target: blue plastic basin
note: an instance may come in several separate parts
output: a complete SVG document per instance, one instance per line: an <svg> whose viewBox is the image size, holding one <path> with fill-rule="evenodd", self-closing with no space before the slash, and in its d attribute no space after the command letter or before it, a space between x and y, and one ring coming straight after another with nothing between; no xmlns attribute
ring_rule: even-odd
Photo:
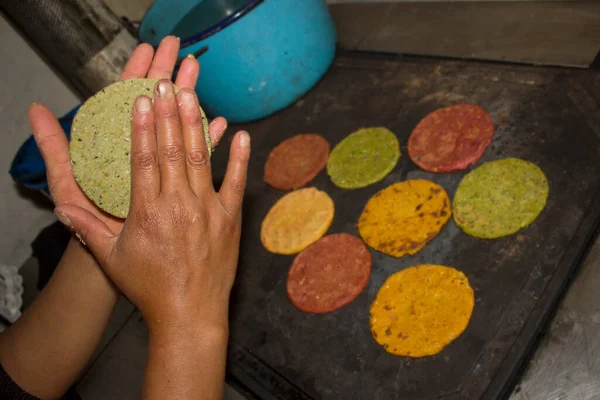
<svg viewBox="0 0 600 400"><path fill-rule="evenodd" d="M213 117L220 115L232 122L247 122L265 117L293 103L310 90L329 68L334 58L336 37L334 23L324 0L157 0L143 19L139 32L140 39L156 47L166 35L174 34L181 38L180 58L195 53L201 65L201 72L196 88L201 103L206 112Z"/></svg>

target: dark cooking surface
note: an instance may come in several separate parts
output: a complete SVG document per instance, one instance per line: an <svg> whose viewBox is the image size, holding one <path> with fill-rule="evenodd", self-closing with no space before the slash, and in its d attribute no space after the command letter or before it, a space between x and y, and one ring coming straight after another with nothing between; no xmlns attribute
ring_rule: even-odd
<svg viewBox="0 0 600 400"><path fill-rule="evenodd" d="M321 83L297 104L265 120L244 127L252 133L253 149L245 207L240 265L232 298L231 331L232 344L229 355L229 373L264 398L270 393L279 398L366 399L494 398L502 394L552 309L597 222L600 210L597 194L600 182L599 139L600 116L596 108L600 98L598 73L585 71L418 59L396 59L389 57L342 54ZM285 284L293 256L277 256L265 251L259 240L260 224L270 207L284 194L267 186L262 180L264 162L271 148L296 133L320 133L334 146L345 136L360 127L383 125L395 132L400 140L402 155L396 168L382 182L360 190L341 190L334 186L323 171L312 184L333 197L337 212L328 233L347 232L358 236L356 224L365 202L377 191L396 181L419 178L429 179L444 186L451 198L464 172L434 175L419 170L407 157L407 138L419 119L436 108L459 102L479 104L490 113L496 126L494 141L479 163L507 157L519 157L538 164L547 175L551 189L547 205L535 223L514 236L491 241L478 240L461 232L451 219L438 236L416 255L395 259L373 251L373 271L367 288L354 302L336 312L325 315L308 315L297 310L287 299ZM476 302L471 322L463 334L436 356L413 360L388 354L373 340L369 328L369 305L383 281L396 270L423 263L444 264L465 271L475 292ZM213 162L216 180L222 179L227 151L216 151Z"/></svg>

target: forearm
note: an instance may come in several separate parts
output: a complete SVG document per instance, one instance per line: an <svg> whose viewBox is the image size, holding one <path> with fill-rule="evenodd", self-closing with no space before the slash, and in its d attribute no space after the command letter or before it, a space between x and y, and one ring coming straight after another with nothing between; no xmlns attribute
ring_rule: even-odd
<svg viewBox="0 0 600 400"><path fill-rule="evenodd" d="M72 239L51 279L34 302L17 322L0 336L0 361L9 375L26 391L43 399L60 397L74 382L89 361L102 336L114 307L119 297L119 293L103 273L93 256L76 240Z"/></svg>
<svg viewBox="0 0 600 400"><path fill-rule="evenodd" d="M206 326L201 321L196 319L197 323L193 323L179 329L172 325L168 330L155 331L151 330L149 352L144 382L143 399L163 399L168 398L214 400L223 398L228 335L227 326Z"/></svg>

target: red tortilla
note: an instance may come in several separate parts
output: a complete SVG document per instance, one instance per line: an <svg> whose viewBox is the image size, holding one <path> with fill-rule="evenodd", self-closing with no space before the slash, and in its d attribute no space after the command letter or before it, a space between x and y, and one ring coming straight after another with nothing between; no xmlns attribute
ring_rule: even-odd
<svg viewBox="0 0 600 400"><path fill-rule="evenodd" d="M363 291L369 280L372 262L371 254L363 242L358 238L349 234L343 233L325 236L297 255L289 271L287 282L287 293L292 303L300 310L309 313L326 313L334 311L346 305L352 301Z"/></svg>
<svg viewBox="0 0 600 400"><path fill-rule="evenodd" d="M422 169L429 172L449 172L466 169L470 165L478 161L482 156L493 138L494 128L493 122L489 114L480 107L475 105L461 104L438 109L429 114L422 119L412 132L408 142L408 153L413 162Z"/></svg>
<svg viewBox="0 0 600 400"><path fill-rule="evenodd" d="M296 189L303 186L311 181L326 165L330 150L330 145L322 136L315 134L299 134L283 141L271 151L265 164L264 177L265 182L275 188L283 190Z"/></svg>

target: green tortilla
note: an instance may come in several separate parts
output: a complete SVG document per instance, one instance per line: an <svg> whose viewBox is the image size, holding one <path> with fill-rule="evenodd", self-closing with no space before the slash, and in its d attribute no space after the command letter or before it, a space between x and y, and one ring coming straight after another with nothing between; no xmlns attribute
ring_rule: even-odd
<svg viewBox="0 0 600 400"><path fill-rule="evenodd" d="M361 129L351 134L341 141L332 151L327 163L327 172L334 184L342 189L355 189L365 187L381 180L395 167L401 155L398 141L394 133L383 127L374 127Z"/></svg>
<svg viewBox="0 0 600 400"><path fill-rule="evenodd" d="M512 234L529 225L536 219L545 206L549 191L548 181L542 170L534 164L517 158L509 158L486 163L475 169L466 175L459 184L453 202L453 216L458 226L466 233L477 238L490 239L502 237Z"/></svg>
<svg viewBox="0 0 600 400"><path fill-rule="evenodd" d="M87 100L80 108L75 116L71 131L70 154L74 177L83 191L99 208L116 217L125 218L129 212L130 194L130 176L131 124L132 108L136 98L141 95L146 95L153 99L157 79L131 79L117 82L108 86ZM212 150L207 119L201 108L205 138L210 154ZM176 86L174 91L180 90Z"/></svg>

